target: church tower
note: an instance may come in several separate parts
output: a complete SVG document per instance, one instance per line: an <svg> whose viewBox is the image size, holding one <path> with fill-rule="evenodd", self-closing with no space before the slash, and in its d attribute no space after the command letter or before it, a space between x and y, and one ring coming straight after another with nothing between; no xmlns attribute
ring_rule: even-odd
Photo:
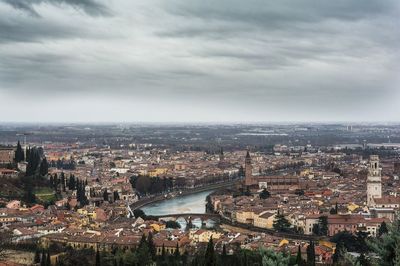
<svg viewBox="0 0 400 266"><path fill-rule="evenodd" d="M373 203L373 198L381 198L382 196L381 172L381 168L379 166L379 157L376 155L371 155L370 158L369 162L369 166L367 180L367 206L369 207L373 207L374 201Z"/></svg>
<svg viewBox="0 0 400 266"><path fill-rule="evenodd" d="M252 163L251 158L248 150L246 155L245 162L245 184L246 186L250 186L254 184L253 178L252 167Z"/></svg>

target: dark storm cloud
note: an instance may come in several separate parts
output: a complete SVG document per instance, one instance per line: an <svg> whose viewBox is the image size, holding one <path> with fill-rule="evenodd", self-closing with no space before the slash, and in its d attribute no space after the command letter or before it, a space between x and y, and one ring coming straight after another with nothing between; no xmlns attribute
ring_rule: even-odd
<svg viewBox="0 0 400 266"><path fill-rule="evenodd" d="M101 15L109 15L110 13L108 9L104 5L99 3L92 0L0 0L8 4L17 9L25 11L34 16L40 17L40 14L36 11L35 6L42 3L60 5L60 4L67 5L71 6L78 9L81 9L90 15L96 16Z"/></svg>

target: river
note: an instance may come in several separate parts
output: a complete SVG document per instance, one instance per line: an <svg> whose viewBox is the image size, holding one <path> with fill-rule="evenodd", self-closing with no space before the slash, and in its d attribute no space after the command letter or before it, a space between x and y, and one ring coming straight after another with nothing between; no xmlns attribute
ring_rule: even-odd
<svg viewBox="0 0 400 266"><path fill-rule="evenodd" d="M150 204L142 208L146 215L162 215L184 213L205 213L206 196L215 190L210 190L183 196L177 197L172 198ZM181 225L181 229L186 227L186 223L184 219L178 219L177 222ZM201 221L196 219L191 222L197 227L201 227ZM210 221L207 221L206 226L209 227L213 227L214 224Z"/></svg>

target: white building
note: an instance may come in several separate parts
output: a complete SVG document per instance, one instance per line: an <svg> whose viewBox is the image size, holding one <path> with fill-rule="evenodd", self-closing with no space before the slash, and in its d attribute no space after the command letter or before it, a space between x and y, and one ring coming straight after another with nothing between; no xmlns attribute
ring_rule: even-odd
<svg viewBox="0 0 400 266"><path fill-rule="evenodd" d="M367 206L370 207L374 207L374 198L381 198L382 196L381 172L381 168L379 166L379 157L376 155L371 155L370 158L369 162L369 166L367 180Z"/></svg>

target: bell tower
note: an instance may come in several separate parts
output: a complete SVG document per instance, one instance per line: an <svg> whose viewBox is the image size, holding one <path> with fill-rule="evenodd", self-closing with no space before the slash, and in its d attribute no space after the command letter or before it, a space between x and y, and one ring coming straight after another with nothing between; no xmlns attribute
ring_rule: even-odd
<svg viewBox="0 0 400 266"><path fill-rule="evenodd" d="M250 186L254 184L254 182L252 170L252 162L249 151L248 150L246 155L245 162L245 184L246 186Z"/></svg>
<svg viewBox="0 0 400 266"><path fill-rule="evenodd" d="M369 207L373 207L374 201L373 203L373 198L381 198L382 196L381 172L381 169L379 165L379 157L376 155L371 155L369 160L369 164L367 180L367 206Z"/></svg>

